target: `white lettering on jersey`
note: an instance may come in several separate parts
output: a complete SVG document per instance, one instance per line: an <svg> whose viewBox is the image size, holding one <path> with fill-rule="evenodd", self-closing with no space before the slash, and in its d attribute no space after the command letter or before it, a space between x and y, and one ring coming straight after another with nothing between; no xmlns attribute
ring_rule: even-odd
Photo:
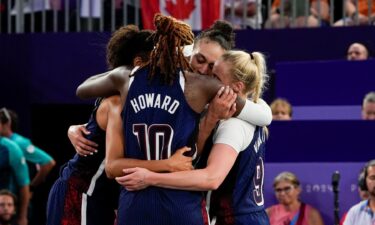
<svg viewBox="0 0 375 225"><path fill-rule="evenodd" d="M141 110L148 108L157 108L162 109L170 113L170 114L174 114L178 108L180 104L178 100L173 99L169 96L162 96L159 94L151 93L147 93L149 94L140 95L137 97L130 100L131 105L135 113L137 113Z"/></svg>

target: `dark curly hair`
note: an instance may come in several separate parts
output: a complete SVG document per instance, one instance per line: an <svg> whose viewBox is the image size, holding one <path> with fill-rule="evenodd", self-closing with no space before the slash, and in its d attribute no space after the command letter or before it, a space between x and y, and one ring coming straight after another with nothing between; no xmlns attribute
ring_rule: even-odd
<svg viewBox="0 0 375 225"><path fill-rule="evenodd" d="M157 69L164 75L164 82L167 84L171 84L174 80L179 69L183 70L191 70L190 64L183 54L183 46L192 44L194 40L194 35L189 25L172 17L159 14L154 15L154 23L156 28L156 32L153 36L155 47L151 53L150 60L150 77L152 77Z"/></svg>
<svg viewBox="0 0 375 225"><path fill-rule="evenodd" d="M144 62L149 61L149 54L153 48L153 40L150 38L154 31L146 30L139 30L138 26L132 25L128 25L120 28L113 33L111 38L107 46L107 63L110 69L112 69L121 66L133 66L133 59L136 57L141 57Z"/></svg>
<svg viewBox="0 0 375 225"><path fill-rule="evenodd" d="M221 20L217 20L211 27L203 31L196 37L194 45L195 44L204 39L208 39L210 41L217 42L222 48L226 50L230 50L235 47L235 35L234 30L232 26L229 22Z"/></svg>

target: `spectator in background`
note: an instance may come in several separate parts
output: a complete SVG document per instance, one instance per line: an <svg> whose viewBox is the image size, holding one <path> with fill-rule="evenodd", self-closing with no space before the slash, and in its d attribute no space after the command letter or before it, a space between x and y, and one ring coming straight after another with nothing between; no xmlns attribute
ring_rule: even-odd
<svg viewBox="0 0 375 225"><path fill-rule="evenodd" d="M365 120L375 120L375 92L373 91L374 92L370 92L364 97L362 107L362 119Z"/></svg>
<svg viewBox="0 0 375 225"><path fill-rule="evenodd" d="M364 168L364 178L363 189L368 191L369 198L360 202L352 207L347 214L343 225L358 225L356 224L365 225L374 225L375 199L375 160L370 160Z"/></svg>
<svg viewBox="0 0 375 225"><path fill-rule="evenodd" d="M13 193L8 190L4 189L0 190L0 225L17 225L16 221L16 206L17 198Z"/></svg>
<svg viewBox="0 0 375 225"><path fill-rule="evenodd" d="M274 120L291 120L292 118L292 107L290 103L285 99L281 98L277 98L272 102L270 106L272 111L273 119Z"/></svg>
<svg viewBox="0 0 375 225"><path fill-rule="evenodd" d="M32 206L40 203L35 202L39 200L38 197L42 192L37 190L40 186L44 182L56 163L54 159L51 156L41 149L33 145L31 141L27 138L15 132L17 130L18 122L18 116L14 111L3 108L0 111L0 122L2 126L2 129L0 129L0 135L8 138L21 149L22 153L25 158L27 162L29 167L29 171L28 175L31 181L29 187L30 192L30 196L34 196L29 203L28 219L30 224L39 224L33 221L38 219L37 212L40 208Z"/></svg>
<svg viewBox="0 0 375 225"><path fill-rule="evenodd" d="M17 130L18 122L18 118L17 114L13 111L5 108L0 108L0 122L2 125L2 129L0 129L0 135L8 138L20 147L26 160L31 163L36 167L36 174L29 179L31 179L30 188L31 191L35 190L35 188L45 181L46 177L52 170L56 163L52 157L43 150L33 145L31 141L27 138L15 132Z"/></svg>
<svg viewBox="0 0 375 225"><path fill-rule="evenodd" d="M17 195L20 200L18 218L17 218L19 225L28 225L27 212L29 203L30 195L29 187L30 181L28 172L28 168L25 161L22 151L16 144L7 138L0 136L0 153L1 157L0 164L0 189L8 189L13 193ZM0 131L2 127L2 123L0 123ZM5 115L9 117L9 115Z"/></svg>
<svg viewBox="0 0 375 225"><path fill-rule="evenodd" d="M259 29L261 28L262 20L261 8L262 6L261 0L248 0L244 2L243 0L225 0L225 19L233 25L234 29L247 29L245 28ZM233 18L232 15L232 5L234 9ZM245 13L245 18L244 16Z"/></svg>
<svg viewBox="0 0 375 225"><path fill-rule="evenodd" d="M300 183L297 177L293 173L289 172L283 172L276 176L273 186L275 191L276 198L279 202L279 204L271 206L266 210L270 220L271 225L287 225L291 224L302 225L323 225L323 221L320 214L316 209L311 206L300 201L299 197L301 192Z"/></svg>
<svg viewBox="0 0 375 225"><path fill-rule="evenodd" d="M374 22L375 14L375 0L370 0L371 4L370 15L369 14L369 0L357 0L358 2L358 9L356 6L356 1L354 0L346 0L345 3L345 9L346 17L342 19L335 22L334 26L342 26L349 25L347 26L360 25L366 25L370 24ZM358 22L356 16L356 12L358 12Z"/></svg>
<svg viewBox="0 0 375 225"><path fill-rule="evenodd" d="M363 168L359 175L358 180L358 188L359 196L361 200L364 200L369 198L369 193L367 189L366 190L365 181L366 183L365 179L365 175L364 170Z"/></svg>
<svg viewBox="0 0 375 225"><path fill-rule="evenodd" d="M370 55L370 52L368 47L364 44L359 42L355 42L350 45L347 51L347 60L352 61L366 60L369 59Z"/></svg>
<svg viewBox="0 0 375 225"><path fill-rule="evenodd" d="M359 196L361 200L365 200L369 198L369 193L367 189L366 190L365 180L365 176L364 169L362 169L359 175L358 180L358 190ZM347 214L347 212L345 212L345 213L342 217L340 223L340 225L344 225L343 224L346 218Z"/></svg>
<svg viewBox="0 0 375 225"><path fill-rule="evenodd" d="M275 0L272 5L271 10L271 14L265 24L265 28L282 28L311 27L318 27L322 25L322 24L319 24L319 14L323 24L327 24L329 20L329 5L328 0L311 0L308 2L304 0L302 1L295 1L296 4L294 6L292 0L283 0L283 4L281 4L281 0ZM293 16L293 12L295 12L295 17L294 21L292 20ZM308 13L305 9L309 9ZM304 16L307 15L307 18ZM306 3L308 4L306 7Z"/></svg>

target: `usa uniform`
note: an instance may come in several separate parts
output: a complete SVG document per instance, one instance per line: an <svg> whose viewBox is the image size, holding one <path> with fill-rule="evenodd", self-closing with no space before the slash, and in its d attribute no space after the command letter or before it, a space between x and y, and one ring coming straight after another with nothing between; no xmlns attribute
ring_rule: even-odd
<svg viewBox="0 0 375 225"><path fill-rule="evenodd" d="M210 192L207 197L210 215L216 222L212 224L221 225L243 225L247 224L256 225L269 225L269 220L264 208L263 188L264 174L265 135L263 127L257 127L236 118L231 118L221 122L217 129L213 138L213 143L221 143L229 145L238 152L237 158L232 168L224 181L217 190Z"/></svg>
<svg viewBox="0 0 375 225"><path fill-rule="evenodd" d="M119 193L119 187L115 181L107 178L104 170L105 168L104 162L105 154L105 131L100 128L96 120L96 113L100 103L98 100L86 128L91 132L86 138L95 142L98 144L98 152L86 157L77 154L65 165L60 169L60 176L51 189L49 196L47 208L47 225L100 225L113 225L115 220L115 210L117 207L117 201Z"/></svg>
<svg viewBox="0 0 375 225"><path fill-rule="evenodd" d="M176 78L173 84L163 84L163 77L157 72L152 79L148 80L148 69L144 68L137 71L131 78L128 94L123 112L124 132L126 148L124 153L125 157L147 160L160 160L169 158L177 149L188 145L197 127L197 123L200 115L193 111L185 100L184 91L184 84L185 80L181 72ZM124 189L121 190L118 213L118 225L147 225L151 224L156 225L202 225L208 223L207 215L204 205L204 200L202 192L196 191L188 191L168 189L156 187L149 187L144 190L129 192Z"/></svg>

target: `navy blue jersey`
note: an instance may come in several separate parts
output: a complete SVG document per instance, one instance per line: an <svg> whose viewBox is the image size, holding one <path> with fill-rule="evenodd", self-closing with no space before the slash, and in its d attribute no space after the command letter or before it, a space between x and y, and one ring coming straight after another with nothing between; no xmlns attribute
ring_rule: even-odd
<svg viewBox="0 0 375 225"><path fill-rule="evenodd" d="M48 206L47 225L54 224L87 225L113 225L115 217L114 211L117 207L118 198L120 189L118 184L113 180L106 178L104 161L105 155L105 131L100 128L96 120L96 113L101 101L97 101L92 114L86 127L91 133L85 137L98 144L98 152L86 157L76 154L66 165L61 168L60 176L51 189L48 202Z"/></svg>
<svg viewBox="0 0 375 225"><path fill-rule="evenodd" d="M184 84L185 80L181 72L173 84L163 84L161 75L156 72L152 80L148 80L148 69L144 68L137 71L132 78L123 112L124 130L126 148L124 153L125 157L146 160L156 160L167 159L179 148L190 145L188 143L193 135L200 115L193 111L185 100L184 91ZM149 187L141 191L129 192L123 188L120 197L118 215L118 221L119 225L129 224L130 225L148 224L161 225L186 225L201 225L207 222L205 210L202 208L203 200L202 192L194 191L187 191L167 189L156 187Z"/></svg>
<svg viewBox="0 0 375 225"><path fill-rule="evenodd" d="M252 221L247 221L253 217L247 216L256 213L262 213L262 215L266 215L264 211L263 185L264 177L264 165L265 143L265 135L262 127L257 127L252 141L247 148L239 153L234 165L224 181L216 191L212 191L210 201L210 217L217 217L217 224L224 224L228 225L232 224L236 225L243 224L268 224L268 220L267 216L264 216L264 222L257 221L256 223L252 223Z"/></svg>
<svg viewBox="0 0 375 225"><path fill-rule="evenodd" d="M101 101L98 99L95 103L95 107L86 126L87 130L91 132L86 137L86 138L98 144L98 149L97 147L98 152L92 155L88 155L87 157L76 154L66 165L66 170L73 170L74 176L78 176L80 178L86 179L90 179L96 172L105 157L105 131L101 129L97 123L96 118L96 113Z"/></svg>

